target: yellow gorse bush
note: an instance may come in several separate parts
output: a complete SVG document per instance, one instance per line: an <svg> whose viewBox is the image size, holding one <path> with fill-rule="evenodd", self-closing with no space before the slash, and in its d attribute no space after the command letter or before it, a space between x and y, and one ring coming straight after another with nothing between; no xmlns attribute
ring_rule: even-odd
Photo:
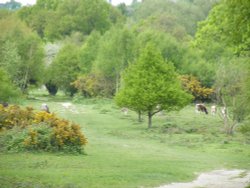
<svg viewBox="0 0 250 188"><path fill-rule="evenodd" d="M55 123L56 125L56 121L59 120L54 113L48 113L45 111L41 111L36 113L35 112L33 123L37 124L38 123L44 122L49 124L53 126Z"/></svg>
<svg viewBox="0 0 250 188"><path fill-rule="evenodd" d="M27 107L23 109L16 105L11 105L7 107L2 107L4 106L0 105L0 131L2 130L9 129L13 128L15 126L24 127L31 124L34 117L34 113L32 108L31 107Z"/></svg>
<svg viewBox="0 0 250 188"><path fill-rule="evenodd" d="M37 124L44 122L49 125L53 128L52 138L55 144L59 146L70 144L85 145L87 142L87 140L82 133L79 125L74 123L72 123L67 120L63 119L59 119L55 114L51 113L51 114L44 111L43 111L36 113L34 116L34 123L39 123Z"/></svg>
<svg viewBox="0 0 250 188"><path fill-rule="evenodd" d="M180 77L182 84L183 88L189 92L189 93L193 95L193 96L196 100L199 99L209 99L214 92L215 91L211 88L202 87L201 84L201 83L196 77L188 75L183 75Z"/></svg>
<svg viewBox="0 0 250 188"><path fill-rule="evenodd" d="M23 142L23 144L26 148L39 149L49 148L53 148L53 150L60 150L66 147L76 147L80 148L82 146L87 144L87 140L83 133L82 133L81 129L79 125L64 119L59 118L53 113L48 113L44 111L35 112L32 108L28 107L22 110L19 106L14 106L4 107L0 105L0 130L6 130L11 129L15 126L22 127L20 128L25 128L30 127L27 135Z"/></svg>
<svg viewBox="0 0 250 188"><path fill-rule="evenodd" d="M38 142L37 137L38 134L37 131L33 130L29 130L29 134L28 132L29 137L24 140L24 145L26 146L37 145Z"/></svg>

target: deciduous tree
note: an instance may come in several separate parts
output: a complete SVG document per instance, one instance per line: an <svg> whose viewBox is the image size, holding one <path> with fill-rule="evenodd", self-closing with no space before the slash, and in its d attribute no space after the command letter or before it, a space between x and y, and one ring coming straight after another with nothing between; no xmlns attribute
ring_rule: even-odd
<svg viewBox="0 0 250 188"><path fill-rule="evenodd" d="M0 57L1 55L0 64L8 73L13 82L23 91L21 92L26 92L30 84L38 84L41 80L44 68L43 60L44 54L41 41L39 37L33 32L22 22L16 17L12 15L4 19L0 19L0 28L1 32L0 41Z"/></svg>
<svg viewBox="0 0 250 188"><path fill-rule="evenodd" d="M232 0L222 0L218 5L213 8L206 20L200 23L198 31L196 34L196 42L198 46L206 46L212 43L219 43L226 47L230 47L234 49L236 55L249 53L250 49L250 28L249 30L250 22L249 24L250 16L249 12L250 6L249 1L245 0L238 1Z"/></svg>
<svg viewBox="0 0 250 188"><path fill-rule="evenodd" d="M15 100L21 96L21 93L18 89L11 81L11 80L8 75L4 70L0 68L0 90L1 88L0 97L0 102L10 102L14 100Z"/></svg>
<svg viewBox="0 0 250 188"><path fill-rule="evenodd" d="M52 63L48 69L50 75L48 75L48 80L56 86L72 96L76 93L76 91L75 87L73 87L71 83L77 79L77 77L80 73L80 65L78 47L74 45L66 45L61 49Z"/></svg>
<svg viewBox="0 0 250 188"><path fill-rule="evenodd" d="M248 110L249 96L248 99L245 95L244 90L245 81L247 77L247 71L245 67L244 61L247 62L247 60L241 59L241 63L240 60L236 58L237 63L233 61L229 62L231 63L222 64L219 68L217 72L217 76L215 84L215 87L218 100L226 109L226 113L221 114L224 124L225 132L228 134L233 134L236 126L245 119L245 117L249 114Z"/></svg>
<svg viewBox="0 0 250 188"><path fill-rule="evenodd" d="M100 42L100 44L97 58L95 64L95 68L94 66L95 71L102 73L106 79L110 81L113 85L114 89L117 93L120 87L120 75L123 70L128 66L128 63L133 61L135 57L135 37L133 33L126 28L115 27L105 33Z"/></svg>
<svg viewBox="0 0 250 188"><path fill-rule="evenodd" d="M152 128L152 117L157 113L163 110L171 111L179 109L185 106L190 100L190 96L182 90L181 86L176 73L173 66L170 62L165 62L159 50L152 44L148 44L144 50L141 53L138 60L127 68L123 75L123 86L119 93L116 96L116 101L119 106L125 106L138 112L146 112L148 117L148 128Z"/></svg>

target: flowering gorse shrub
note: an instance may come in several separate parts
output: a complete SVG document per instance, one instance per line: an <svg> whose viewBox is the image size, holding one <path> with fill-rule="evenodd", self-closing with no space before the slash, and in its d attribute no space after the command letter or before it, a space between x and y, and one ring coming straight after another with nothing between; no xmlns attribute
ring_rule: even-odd
<svg viewBox="0 0 250 188"><path fill-rule="evenodd" d="M214 90L211 88L207 88L202 86L200 81L195 77L190 75L183 75L180 77L182 84L183 88L194 97L194 100L210 100L213 94L214 94Z"/></svg>
<svg viewBox="0 0 250 188"><path fill-rule="evenodd" d="M71 122L67 120L59 118L53 113L48 113L44 111L36 112L31 108L22 109L17 106L11 106L6 108L0 107L0 123L3 137L4 135L8 135L4 133L16 127L20 128L19 129L22 133L22 138L19 139L18 148L33 150L56 151L83 152L83 146L87 144L87 140L81 130L79 125ZM16 136L19 135L17 129L16 130L15 136L8 136L7 142L12 143L8 145L13 146L13 139L17 140ZM12 147L7 147L11 150ZM21 141L21 146L19 145Z"/></svg>
<svg viewBox="0 0 250 188"><path fill-rule="evenodd" d="M48 124L53 127L54 126L56 125L58 120L61 120L53 113L48 113L44 111L40 111L40 112L35 113L33 121L34 124L38 124L42 122L44 122Z"/></svg>
<svg viewBox="0 0 250 188"><path fill-rule="evenodd" d="M23 141L22 142L23 147L30 150L42 150L49 151L53 149L53 147L51 144L51 138L52 130L49 125L44 124L40 123L42 124L34 125L26 129L26 133Z"/></svg>
<svg viewBox="0 0 250 188"><path fill-rule="evenodd" d="M32 108L31 107L27 107L23 109L20 107L16 105L11 105L7 107L3 107L0 103L0 131L13 128L15 126L23 127L27 126L31 124L34 118L34 112Z"/></svg>

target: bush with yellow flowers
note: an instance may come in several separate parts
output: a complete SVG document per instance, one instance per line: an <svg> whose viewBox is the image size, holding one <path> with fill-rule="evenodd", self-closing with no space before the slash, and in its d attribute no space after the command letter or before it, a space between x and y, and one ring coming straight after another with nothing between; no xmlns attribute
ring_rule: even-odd
<svg viewBox="0 0 250 188"><path fill-rule="evenodd" d="M5 148L8 150L26 150L51 151L75 152L82 153L83 151L83 146L86 145L87 141L86 137L83 134L79 125L64 119L59 118L53 113L48 113L44 111L36 112L30 108L22 109L16 106L11 106L7 108L0 107L0 113L3 114L0 118L0 122L2 133L2 143L5 143ZM13 114L16 113L16 116Z"/></svg>
<svg viewBox="0 0 250 188"><path fill-rule="evenodd" d="M195 100L199 100L203 101L206 100L210 100L214 92L215 91L211 88L207 88L202 86L200 81L195 77L190 75L183 75L180 77L182 84L183 88L188 92L193 95L194 99Z"/></svg>
<svg viewBox="0 0 250 188"><path fill-rule="evenodd" d="M32 108L31 107L27 107L23 109L20 107L16 105L11 105L7 107L5 107L0 104L0 131L13 128L15 126L24 127L31 124L34 118L34 112Z"/></svg>

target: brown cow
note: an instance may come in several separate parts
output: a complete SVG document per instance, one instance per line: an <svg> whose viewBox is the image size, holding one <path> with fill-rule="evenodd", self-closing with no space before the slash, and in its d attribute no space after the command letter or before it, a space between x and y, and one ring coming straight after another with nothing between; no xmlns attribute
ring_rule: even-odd
<svg viewBox="0 0 250 188"><path fill-rule="evenodd" d="M207 108L206 108L204 104L196 104L195 107L197 113L201 112L205 112L203 113L208 114Z"/></svg>

